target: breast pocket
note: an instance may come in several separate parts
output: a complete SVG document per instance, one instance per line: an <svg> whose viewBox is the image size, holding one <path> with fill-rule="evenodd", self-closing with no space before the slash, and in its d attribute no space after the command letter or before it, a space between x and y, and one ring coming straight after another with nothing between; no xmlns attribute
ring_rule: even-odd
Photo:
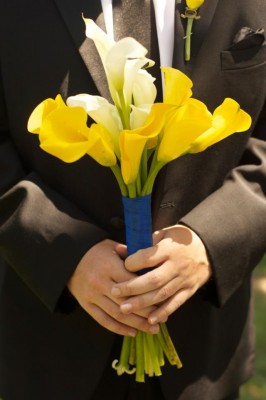
<svg viewBox="0 0 266 400"><path fill-rule="evenodd" d="M237 70L251 68L266 64L266 43L262 45L246 49L234 50L227 50L221 52L221 68L223 71L228 70Z"/></svg>

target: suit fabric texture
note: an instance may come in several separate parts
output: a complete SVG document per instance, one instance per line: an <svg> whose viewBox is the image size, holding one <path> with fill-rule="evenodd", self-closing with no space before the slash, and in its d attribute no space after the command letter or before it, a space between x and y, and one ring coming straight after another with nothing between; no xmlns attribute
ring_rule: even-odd
<svg viewBox="0 0 266 400"><path fill-rule="evenodd" d="M27 120L34 107L43 100L61 93L63 98L80 93L109 96L100 61L92 42L86 38L81 14L94 19L101 25L103 20L100 1L68 0L0 0L0 245L0 396L5 400L59 400L86 400L92 397L109 362L115 336L100 326L75 303L65 291L66 283L85 252L95 244L107 238L124 242L123 212L119 190L110 170L99 165L87 156L72 164L66 164L39 149L38 137L27 132ZM213 270L213 279L169 318L168 328L184 365L180 371L166 365L160 378L160 386L166 400L222 400L232 393L252 375L254 366L254 333L252 315L251 273L266 250L266 111L265 104L266 82L266 43L245 44L240 50L232 48L234 37L242 28L265 29L266 0L206 0L201 10L201 19L195 23L191 62L186 65L183 60L184 25L180 15L184 2L176 10L174 66L187 73L193 80L193 95L206 103L212 112L226 97L233 97L253 118L252 128L247 132L235 135L199 154L180 158L164 168L157 179L153 195L153 216L154 230L181 222L195 231L205 243ZM140 41L149 51L148 56L157 62L151 73L160 81L158 50L153 6L151 0L114 0L115 39L130 35Z"/></svg>

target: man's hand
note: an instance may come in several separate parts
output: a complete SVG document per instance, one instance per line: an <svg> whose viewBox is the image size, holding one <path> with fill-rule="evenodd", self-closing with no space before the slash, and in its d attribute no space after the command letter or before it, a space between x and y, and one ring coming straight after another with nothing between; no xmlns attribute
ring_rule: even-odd
<svg viewBox="0 0 266 400"><path fill-rule="evenodd" d="M147 316L155 308L152 307L127 315L121 312L120 305L125 298L121 297L118 298L111 295L111 290L114 284L130 280L135 278L136 274L129 272L125 269L124 262L122 258L125 253L125 246L110 240L104 240L94 246L84 255L68 283L68 288L84 310L100 324L107 329L115 333L128 336L135 336L138 330L145 331L151 333L157 333L159 328L158 325L152 326L148 323Z"/></svg>
<svg viewBox="0 0 266 400"><path fill-rule="evenodd" d="M176 225L169 228L163 229L154 234L154 246L147 249L141 250L130 256L125 261L125 266L128 271L134 273L143 269L151 268L150 271L138 277L134 277L129 281L113 285L112 294L118 299L128 298L122 302L120 307L122 312L129 315L149 306L157 306L156 310L152 311L149 317L149 323L154 324L166 321L170 315L189 299L196 291L208 281L212 274L204 244L198 236L189 228L181 225Z"/></svg>

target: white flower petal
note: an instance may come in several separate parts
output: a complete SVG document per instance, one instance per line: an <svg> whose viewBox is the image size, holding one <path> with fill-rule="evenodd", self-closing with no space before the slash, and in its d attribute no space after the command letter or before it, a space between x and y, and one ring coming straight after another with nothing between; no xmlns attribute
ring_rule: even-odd
<svg viewBox="0 0 266 400"><path fill-rule="evenodd" d="M109 103L105 98L98 96L94 96L87 94L81 94L69 97L67 100L67 105L71 107L82 107L95 122L105 127L105 129L109 132L114 144L115 151L118 157L120 157L120 153L118 143L119 134L122 129L122 124L117 110L114 105Z"/></svg>
<svg viewBox="0 0 266 400"><path fill-rule="evenodd" d="M155 100L157 94L157 90L155 85L154 84L155 78L145 70L139 70L137 74L136 75L133 87L133 97L135 106L139 106L143 104L153 104Z"/></svg>
<svg viewBox="0 0 266 400"><path fill-rule="evenodd" d="M131 120L130 121L132 131L134 129L135 129L139 128L144 125L145 122L151 110L151 104L146 104L148 105L142 105L142 107L138 107L132 106L132 111L130 116Z"/></svg>

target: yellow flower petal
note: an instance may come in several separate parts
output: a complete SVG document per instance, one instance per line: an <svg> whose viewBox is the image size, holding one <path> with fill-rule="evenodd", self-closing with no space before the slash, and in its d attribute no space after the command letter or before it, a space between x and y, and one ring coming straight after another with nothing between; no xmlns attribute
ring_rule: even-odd
<svg viewBox="0 0 266 400"><path fill-rule="evenodd" d="M191 89L193 84L191 80L185 74L178 70L173 68L167 67L160 67L164 74L164 103L180 106L182 105L191 97L192 93Z"/></svg>
<svg viewBox="0 0 266 400"><path fill-rule="evenodd" d="M137 177L143 151L146 145L154 145L154 141L159 134L164 123L164 117L171 107L171 106L161 103L157 103L152 106L151 111L145 123L142 127L132 130L125 130L121 132L119 140L121 155L121 169L123 178L125 183L129 184L135 181Z"/></svg>
<svg viewBox="0 0 266 400"><path fill-rule="evenodd" d="M186 152L187 149L192 142L207 129L211 126L211 115L204 104L194 99L190 99L185 106L178 108L167 121L161 136L161 141L159 145L157 158L158 162L167 163L177 158Z"/></svg>
<svg viewBox="0 0 266 400"><path fill-rule="evenodd" d="M56 109L47 116L43 122L39 132L40 145L42 149L65 162L75 162L87 153L89 146L88 138L90 129L86 126L87 118L86 111L79 107L73 108L65 107Z"/></svg>
<svg viewBox="0 0 266 400"><path fill-rule="evenodd" d="M241 132L245 131L249 129L252 121L250 116L246 112L242 110L237 102L232 99L228 98L218 107L217 107L213 114L212 122L212 126L207 130L193 142L189 151L191 153L195 153L203 151L214 144L237 132Z"/></svg>
<svg viewBox="0 0 266 400"><path fill-rule="evenodd" d="M204 2L204 0L186 0L187 7L194 10L198 9Z"/></svg>
<svg viewBox="0 0 266 400"><path fill-rule="evenodd" d="M89 136L89 148L86 153L89 155L96 161L103 166L108 166L108 167L116 165L117 160L115 155L113 142L111 141L110 136L106 129L102 126L97 124L93 124L90 129Z"/></svg>
<svg viewBox="0 0 266 400"><path fill-rule="evenodd" d="M28 122L27 128L30 133L33 133L38 134L43 121L49 114L51 112L60 107L64 107L66 105L65 104L61 96L62 95L58 95L57 94L56 99L49 98L40 103L33 111L30 116Z"/></svg>

